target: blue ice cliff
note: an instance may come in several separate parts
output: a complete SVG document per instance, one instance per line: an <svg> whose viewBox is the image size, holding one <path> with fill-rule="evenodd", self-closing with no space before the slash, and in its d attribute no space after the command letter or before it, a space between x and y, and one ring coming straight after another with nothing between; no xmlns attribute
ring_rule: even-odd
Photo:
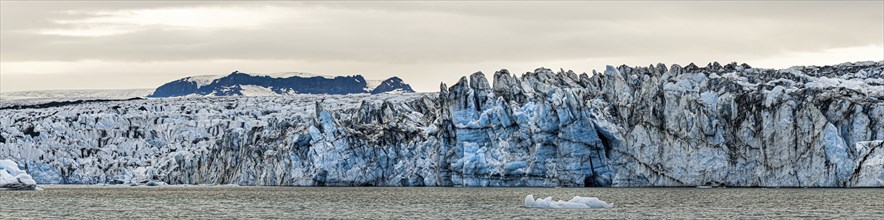
<svg viewBox="0 0 884 220"><path fill-rule="evenodd" d="M134 183L276 185L322 186L611 186L617 187L718 185L768 187L883 187L884 179L884 62L862 62L825 66L803 66L779 70L755 68L744 64L667 66L661 64L644 67L608 66L603 72L584 74L540 68L517 77L504 69L491 75L492 84L484 73L475 73L451 86L442 85L438 93L319 95L302 94L276 97L200 97L99 102L48 108L0 110L0 158L13 159L39 183Z"/></svg>

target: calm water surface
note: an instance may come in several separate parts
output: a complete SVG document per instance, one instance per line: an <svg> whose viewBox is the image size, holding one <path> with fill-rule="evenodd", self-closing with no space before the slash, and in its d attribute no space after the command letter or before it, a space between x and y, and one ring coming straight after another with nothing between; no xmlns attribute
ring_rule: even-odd
<svg viewBox="0 0 884 220"><path fill-rule="evenodd" d="M303 187L207 187L185 186L156 187L76 186L43 186L44 191L0 191L0 219L111 218L266 218L289 219L293 218L382 219L444 218L449 219L528 219L532 218L553 219L625 218L824 218L851 218L884 219L884 189L752 189L640 188L325 188ZM575 195L598 197L602 200L615 203L614 209L555 210L522 208L523 199L529 193L537 197L552 196L556 199L568 200Z"/></svg>

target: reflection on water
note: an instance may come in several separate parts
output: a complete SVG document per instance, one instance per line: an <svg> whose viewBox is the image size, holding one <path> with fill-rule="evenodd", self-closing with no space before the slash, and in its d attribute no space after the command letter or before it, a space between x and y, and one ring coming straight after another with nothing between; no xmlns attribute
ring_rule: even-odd
<svg viewBox="0 0 884 220"><path fill-rule="evenodd" d="M0 191L0 218L145 218L328 218L459 218L501 219L524 218L719 218L746 217L762 218L781 217L856 218L884 219L884 189L742 189L738 188L716 189L674 188L329 188L303 187L203 187L187 186L153 187L67 186L42 186L45 191ZM522 208L523 200L528 193L539 197L548 196L566 200L576 195L597 197L616 204L614 209L551 210Z"/></svg>

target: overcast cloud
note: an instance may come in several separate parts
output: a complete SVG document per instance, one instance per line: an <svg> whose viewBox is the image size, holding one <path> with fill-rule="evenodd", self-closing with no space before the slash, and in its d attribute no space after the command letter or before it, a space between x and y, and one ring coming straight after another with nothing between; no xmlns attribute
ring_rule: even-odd
<svg viewBox="0 0 884 220"><path fill-rule="evenodd" d="M421 91L436 91L440 82L452 83L462 76L477 71L489 73L503 68L522 73L540 67L573 69L578 72L590 72L607 64L646 65L659 62L670 63L746 62L757 66L779 68L797 65L821 65L845 62L884 59L884 1L846 2L561 2L229 2L16 2L1 1L0 6L0 91L63 89L151 88L185 76L229 73L235 70L258 73L295 71L329 75L363 74L371 80L399 76Z"/></svg>

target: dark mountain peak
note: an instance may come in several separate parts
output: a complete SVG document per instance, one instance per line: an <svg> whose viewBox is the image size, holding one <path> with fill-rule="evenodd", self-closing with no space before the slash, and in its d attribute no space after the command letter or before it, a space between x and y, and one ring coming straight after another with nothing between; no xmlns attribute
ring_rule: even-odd
<svg viewBox="0 0 884 220"><path fill-rule="evenodd" d="M415 91L400 78L394 76L383 81L375 88L371 92L371 94L390 93L412 93Z"/></svg>
<svg viewBox="0 0 884 220"><path fill-rule="evenodd" d="M414 92L410 86L397 77L392 77L379 83L367 80L362 75L342 76L322 76L304 73L249 74L238 71L234 71L227 75L193 76L184 78L167 83L159 87L149 97L207 96L256 96L302 94L342 94L369 93L375 94L382 93L409 93Z"/></svg>

